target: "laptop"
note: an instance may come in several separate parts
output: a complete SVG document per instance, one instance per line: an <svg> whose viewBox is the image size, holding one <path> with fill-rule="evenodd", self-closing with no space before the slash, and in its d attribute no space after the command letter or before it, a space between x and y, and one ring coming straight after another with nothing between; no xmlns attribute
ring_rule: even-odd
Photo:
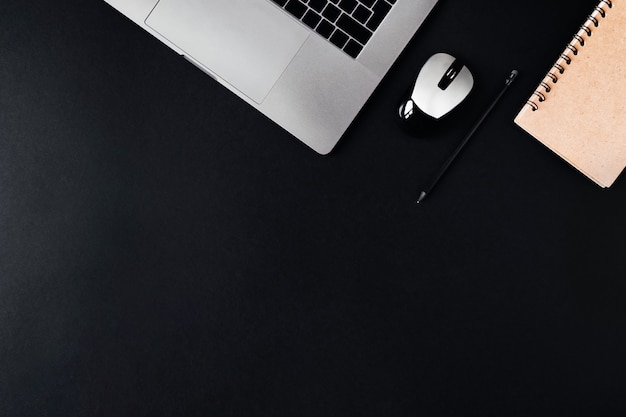
<svg viewBox="0 0 626 417"><path fill-rule="evenodd" d="M104 0L112 6L314 150L321 154L328 154L335 146L391 66L435 5L438 0Z"/></svg>

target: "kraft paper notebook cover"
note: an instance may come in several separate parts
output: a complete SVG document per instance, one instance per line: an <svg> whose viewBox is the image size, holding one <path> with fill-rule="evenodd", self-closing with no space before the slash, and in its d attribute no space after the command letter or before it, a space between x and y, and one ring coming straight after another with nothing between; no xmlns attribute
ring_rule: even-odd
<svg viewBox="0 0 626 417"><path fill-rule="evenodd" d="M599 3L524 106L515 119L517 124L602 187L610 187L626 166L626 0L604 0Z"/></svg>

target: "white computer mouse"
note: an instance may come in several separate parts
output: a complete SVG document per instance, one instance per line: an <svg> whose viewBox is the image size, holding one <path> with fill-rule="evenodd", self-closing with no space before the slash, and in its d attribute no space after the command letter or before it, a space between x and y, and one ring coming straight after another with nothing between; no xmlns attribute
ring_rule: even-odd
<svg viewBox="0 0 626 417"><path fill-rule="evenodd" d="M437 53L427 60L421 69L413 86L401 101L399 108L398 115L401 121L419 125L419 121L415 122L415 118L438 120L442 118L462 103L472 90L474 85L474 79L468 68L459 60L447 53Z"/></svg>

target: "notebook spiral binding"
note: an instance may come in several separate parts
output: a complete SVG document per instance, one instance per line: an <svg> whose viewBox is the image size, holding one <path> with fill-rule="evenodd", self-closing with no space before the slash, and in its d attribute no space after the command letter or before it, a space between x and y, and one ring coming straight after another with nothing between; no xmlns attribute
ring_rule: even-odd
<svg viewBox="0 0 626 417"><path fill-rule="evenodd" d="M584 47L586 43L586 38L590 38L593 33L593 28L599 27L601 19L605 18L608 12L606 8L610 9L613 5L612 0L601 0L599 4L594 8L593 12L589 15L577 34L575 34L558 59L553 65L550 71L548 72L526 104L531 107L532 111L537 111L540 107L539 103L544 102L554 86L559 80L559 75L564 73L569 65L571 65L574 59L572 56L578 55L580 48Z"/></svg>

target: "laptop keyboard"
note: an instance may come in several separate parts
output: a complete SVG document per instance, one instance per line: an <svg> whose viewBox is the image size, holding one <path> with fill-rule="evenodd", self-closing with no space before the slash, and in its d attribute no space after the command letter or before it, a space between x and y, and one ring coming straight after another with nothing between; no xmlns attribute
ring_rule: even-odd
<svg viewBox="0 0 626 417"><path fill-rule="evenodd" d="M272 0L272 1L352 57L356 58L397 0Z"/></svg>

